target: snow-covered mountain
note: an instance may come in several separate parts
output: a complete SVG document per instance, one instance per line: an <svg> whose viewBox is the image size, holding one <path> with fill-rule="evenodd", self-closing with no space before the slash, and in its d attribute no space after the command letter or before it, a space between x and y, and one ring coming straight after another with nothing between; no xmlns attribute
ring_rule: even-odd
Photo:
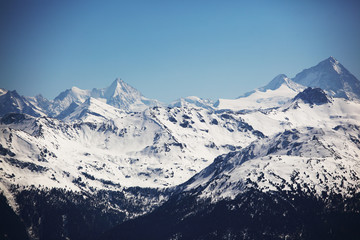
<svg viewBox="0 0 360 240"><path fill-rule="evenodd" d="M0 96L6 94L8 91L6 89L0 88Z"/></svg>
<svg viewBox="0 0 360 240"><path fill-rule="evenodd" d="M156 108L130 114L113 107L103 108L107 105L94 98L90 98L65 119L68 123L49 118L34 118L27 115L20 115L9 114L2 118L0 126L2 132L0 142L2 148L16 156L16 161L11 160L9 155L5 154L3 163L4 177L14 174L10 182L22 185L40 185L44 187L67 187L75 190L96 188L101 189L112 189L121 186L129 187L133 186L154 187L174 186L185 181L211 163L216 156L245 146L254 140L263 137L262 133L254 129L238 115L230 113L226 114L209 113L204 109L172 109ZM83 186L73 182L77 178L83 176L84 171L95 179L86 179ZM33 171L27 167L18 169L16 164L34 166L45 171ZM114 183L109 185L102 184L102 179Z"/></svg>
<svg viewBox="0 0 360 240"><path fill-rule="evenodd" d="M216 103L196 97L182 98L165 107L156 100L147 99L138 91L118 78L108 88L85 90L74 87L63 92L53 100L47 100L40 95L33 97L23 97L12 91L0 90L0 189L6 200L0 199L0 204L10 205L15 214L10 218L19 218L31 239L141 239L146 237L156 239L186 239L196 235L198 239L244 239L247 233L255 239L275 239L280 238L298 239L314 231L304 211L315 211L310 219L320 215L327 219L332 214L339 216L345 208L354 218L318 225L327 232L318 238L330 238L329 232L344 229L354 232L346 223L360 219L356 206L360 206L360 103L356 96L357 79L347 80L352 75L332 57L309 70L305 70L293 80L282 74L277 76L268 84L234 100L221 99ZM344 80L342 85L330 84L327 89L307 87L313 83L324 83L326 75L331 82L337 76ZM268 228L260 225L270 221L280 225ZM293 222L294 228L283 229L284 222ZM221 225L217 219L227 219ZM260 226L260 233L252 226ZM241 225L234 224L245 218ZM141 225L145 231L137 231ZM158 222L154 229L153 222ZM120 224L119 228L110 229Z"/></svg>
<svg viewBox="0 0 360 240"><path fill-rule="evenodd" d="M107 104L102 101L95 98L89 97L86 101L79 105L73 105L74 107L68 114L64 114L65 117L61 117L64 121L69 122L78 120L82 120L88 122L102 122L104 121L118 118L120 113L124 113L125 111L114 107Z"/></svg>
<svg viewBox="0 0 360 240"><path fill-rule="evenodd" d="M91 97L96 98L105 99L106 103L117 108L125 110L134 111L139 111L143 110L148 107L160 106L161 104L159 101L146 98L136 89L132 87L120 79L116 79L109 87L102 89L93 89L91 93Z"/></svg>
<svg viewBox="0 0 360 240"><path fill-rule="evenodd" d="M324 192L352 197L355 192L360 192L360 170L358 166L359 146L357 134L360 128L358 125L339 125L329 131L321 128L306 128L287 130L268 139L260 140L237 152L233 152L216 159L213 164L194 177L185 190L201 189L199 196L203 198L211 198L213 202L223 199L233 199L248 188L255 188L262 191L301 191L319 196ZM346 141L346 150L342 149Z"/></svg>
<svg viewBox="0 0 360 240"><path fill-rule="evenodd" d="M293 81L299 84L309 87L317 87L322 89L328 92L331 96L344 98L349 99L360 99L360 81L352 74L338 61L333 57L329 57L329 58L321 62L315 66L304 70L296 75L293 79Z"/></svg>
<svg viewBox="0 0 360 240"><path fill-rule="evenodd" d="M80 105L86 101L90 97L97 99L111 106L128 111L140 111L145 109L148 107L158 106L162 104L159 101L146 98L137 90L126 83L120 79L116 79L109 87L101 89L83 90L76 87L73 87L61 93L55 98L51 107L49 115L52 116L58 116L60 115L62 119L67 116L74 108L75 104Z"/></svg>
<svg viewBox="0 0 360 240"><path fill-rule="evenodd" d="M52 105L52 101L49 100L45 98L40 94L37 95L33 97L25 97L27 101L29 101L34 107L35 105L37 109L43 113L43 115L46 115L47 112L48 114ZM20 113L24 113L26 112L22 112Z"/></svg>
<svg viewBox="0 0 360 240"><path fill-rule="evenodd" d="M116 108L132 112L144 110L149 107L160 106L163 104L156 100L146 98L137 90L120 79L117 79L108 87L100 89L95 88L91 90L85 90L75 87L73 87L62 92L53 100L49 100L40 95L33 97L25 97L21 96L15 91L8 91L4 89L1 89L0 94L1 99L0 114L2 116L8 113L14 112L19 113L25 113L35 117L42 116L56 117L56 118L61 119L65 118L73 112L80 105L90 98L96 99Z"/></svg>
<svg viewBox="0 0 360 240"><path fill-rule="evenodd" d="M24 97L20 96L15 90L13 91L9 91L2 89L1 88L0 97L0 117L5 115L5 114L10 112L19 113L25 113L34 116L42 116L44 115L40 109L35 106Z"/></svg>
<svg viewBox="0 0 360 240"><path fill-rule="evenodd" d="M291 79L283 74L277 76L265 86L246 93L238 98L236 99L219 99L214 106L218 109L228 109L236 111L244 110L265 109L277 107L281 106L307 87L318 88L322 89L328 93L332 97L356 100L360 100L360 81L353 75L338 61L334 57L330 57L315 66L304 70Z"/></svg>
<svg viewBox="0 0 360 240"><path fill-rule="evenodd" d="M254 90L243 95L236 99L220 99L216 102L214 106L218 109L227 109L235 111L245 110L266 109L271 108L278 107L282 105L288 101L305 88L305 87L301 85L296 83L283 74L280 74L273 79L270 83L263 87Z"/></svg>
<svg viewBox="0 0 360 240"><path fill-rule="evenodd" d="M210 100L206 99L204 99L194 96L189 96L187 97L178 99L169 104L168 106L172 108L174 107L197 108L195 107L203 108L211 110L215 109L213 107L214 103Z"/></svg>
<svg viewBox="0 0 360 240"><path fill-rule="evenodd" d="M176 188L172 197L155 211L149 214L124 223L105 233L101 238L108 239L140 239L146 237L156 239L282 239L285 235L287 239L342 239L345 235L346 239L356 239L359 233L358 226L352 224L360 219L358 212L360 192L360 167L359 163L360 149L360 118L359 103L350 102L340 98L331 101L309 102L313 93L320 91L316 89L306 89L285 106L260 113L251 112L245 115L248 120L258 114L257 119L266 125L261 127L268 130L268 137L257 140L246 147L217 157L214 162L188 181ZM140 232L133 231L142 228Z"/></svg>
<svg viewBox="0 0 360 240"><path fill-rule="evenodd" d="M265 86L261 87L257 89L258 91L265 92L268 90L275 90L279 88L283 85L285 85L290 89L291 89L296 92L298 92L304 89L304 86L296 83L289 78L284 74L280 74L273 79ZM239 98L248 96L255 92L256 91L252 91L248 93L246 93L242 96L239 97Z"/></svg>
<svg viewBox="0 0 360 240"><path fill-rule="evenodd" d="M56 117L61 114L61 115L65 115L61 112L66 111L70 106L75 104L79 105L88 99L90 96L91 91L87 90L83 90L76 87L72 87L71 89L68 89L60 93L53 101L48 111L48 115L52 117Z"/></svg>
<svg viewBox="0 0 360 240"><path fill-rule="evenodd" d="M360 81L353 76L345 67L334 58L330 57L313 67L304 70L291 79L283 74L277 76L265 86L254 90L243 95L236 99L219 99L216 103L193 96L179 99L169 104L169 107L177 107L186 106L206 108L210 110L215 109L222 110L245 111L261 109L267 109L281 106L307 87L317 87L323 89L331 96L355 100L360 98ZM137 90L120 79L117 79L108 87L100 89L84 90L73 87L62 92L53 100L48 100L39 95L32 97L20 97L26 102L25 105L29 106L26 111L19 107L17 112L30 114L34 116L45 115L62 119L66 117L70 114L90 97L97 99L117 108L128 111L142 111L148 107L163 106L162 103L156 100L146 98ZM11 112L11 107L6 110L3 106L2 115ZM2 89L1 95L6 94L8 90ZM5 105L14 105L6 103Z"/></svg>

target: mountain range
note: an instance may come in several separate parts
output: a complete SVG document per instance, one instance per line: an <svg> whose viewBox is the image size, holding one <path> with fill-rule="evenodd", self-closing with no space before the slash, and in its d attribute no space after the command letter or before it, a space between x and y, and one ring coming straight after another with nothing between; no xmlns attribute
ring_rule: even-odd
<svg viewBox="0 0 360 240"><path fill-rule="evenodd" d="M168 105L145 97L138 91L120 79L116 79L108 88L83 90L76 87L63 91L53 100L46 99L40 95L33 97L20 96L16 91L0 90L0 187L2 194L0 201L2 211L0 233L0 239L299 239L355 239L359 236L360 208L360 82L334 58L330 57L313 67L304 70L293 78L280 74L266 85L234 99L219 99L216 103L194 96L181 98Z"/></svg>

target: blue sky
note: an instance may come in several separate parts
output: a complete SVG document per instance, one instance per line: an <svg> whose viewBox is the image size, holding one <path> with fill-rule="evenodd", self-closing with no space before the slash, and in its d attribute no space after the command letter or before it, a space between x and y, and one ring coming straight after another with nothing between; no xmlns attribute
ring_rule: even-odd
<svg viewBox="0 0 360 240"><path fill-rule="evenodd" d="M205 98L235 98L243 93L266 84L276 75L283 73L291 77L305 68L310 67L332 55L336 58L359 79L360 73L360 1L335 1L331 0L305 1L276 0L270 1L213 1L187 0L147 1L131 0L127 1L33 0L0 0L0 87L11 90L16 89L21 95L32 96L40 93L51 100L62 91L73 86L86 89L107 87L117 76L142 92L147 97L169 102L178 98L193 95Z"/></svg>

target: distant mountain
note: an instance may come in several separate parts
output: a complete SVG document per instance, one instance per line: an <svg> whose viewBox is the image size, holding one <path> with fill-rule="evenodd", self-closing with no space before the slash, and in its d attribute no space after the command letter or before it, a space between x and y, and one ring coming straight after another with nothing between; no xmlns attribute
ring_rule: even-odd
<svg viewBox="0 0 360 240"><path fill-rule="evenodd" d="M273 79L270 83L263 87L254 90L243 95L236 99L220 99L216 102L214 106L218 109L228 109L237 111L242 110L267 109L270 108L278 107L282 105L294 97L298 93L304 89L305 87L301 85L294 82L285 75L284 74L280 74Z"/></svg>
<svg viewBox="0 0 360 240"><path fill-rule="evenodd" d="M72 102L68 107L55 117L58 119L62 120L64 119L73 113L76 109L78 107L82 104L80 103Z"/></svg>
<svg viewBox="0 0 360 240"><path fill-rule="evenodd" d="M72 111L68 109L71 104L75 103L76 105L80 105L85 102L88 98L92 98L97 99L109 105L123 110L130 111L140 111L146 109L147 107L158 106L162 104L159 101L145 98L140 92L126 83L120 79L116 79L109 87L101 89L83 90L76 87L73 87L59 94L54 100L50 111L50 115L54 116L58 116L63 118ZM74 109L74 104L73 106L69 109Z"/></svg>
<svg viewBox="0 0 360 240"><path fill-rule="evenodd" d="M0 117L5 115L8 113L23 113L38 117L44 115L40 110L29 102L26 98L21 96L14 90L15 91L9 91L3 90L1 91L2 95L0 95Z"/></svg>
<svg viewBox="0 0 360 240"><path fill-rule="evenodd" d="M304 70L291 79L283 74L278 75L265 86L246 93L236 99L220 99L213 105L218 109L227 109L236 111L245 110L267 109L281 106L286 103L307 87L324 89L330 96L337 98L353 99L360 99L360 81L353 75L340 63L334 57L330 57L315 66Z"/></svg>
<svg viewBox="0 0 360 240"><path fill-rule="evenodd" d="M315 66L304 70L296 75L293 79L293 81L299 84L309 87L315 87L320 88L328 92L331 96L335 97L339 97L347 99L360 99L360 81L352 74L338 61L333 57L329 57L329 58L321 62Z"/></svg>
<svg viewBox="0 0 360 240"><path fill-rule="evenodd" d="M181 98L169 104L169 107L198 107L208 109L210 110L213 109L213 102L210 100L203 99L195 96L188 96L190 97Z"/></svg>
<svg viewBox="0 0 360 240"><path fill-rule="evenodd" d="M149 106L157 106L161 103L156 100L148 99L143 96L138 90L132 87L120 79L116 79L109 87L102 89L92 89L90 96L94 98L101 99L105 99L106 103L117 108L125 110L131 110L135 111L138 110L142 110Z"/></svg>
<svg viewBox="0 0 360 240"><path fill-rule="evenodd" d="M79 105L88 99L90 96L91 91L87 90L83 90L76 87L72 87L71 89L68 89L60 93L53 101L50 107L49 106L49 110L48 114L53 117L55 117L61 113L69 107L72 103L77 103L75 104Z"/></svg>
<svg viewBox="0 0 360 240"><path fill-rule="evenodd" d="M279 88L283 85L285 85L289 88L297 92L303 90L304 88L304 86L296 83L289 78L284 74L280 74L273 79L265 86L261 87L257 89L244 94L238 98L246 97L250 95L256 91L257 90L262 92L266 92L268 90L275 90Z"/></svg>
<svg viewBox="0 0 360 240"><path fill-rule="evenodd" d="M24 97L34 106L35 106L42 111L42 112L47 113L49 112L50 108L52 105L52 101L49 100L45 98L40 94L37 95L33 97Z"/></svg>
<svg viewBox="0 0 360 240"><path fill-rule="evenodd" d="M75 105L69 109L69 114L62 118L63 120L68 121L80 120L87 121L98 122L99 120L101 121L114 119L119 117L119 113L120 113L124 112L118 108L116 108L105 103L100 100L90 97L85 101L85 102L79 105Z"/></svg>

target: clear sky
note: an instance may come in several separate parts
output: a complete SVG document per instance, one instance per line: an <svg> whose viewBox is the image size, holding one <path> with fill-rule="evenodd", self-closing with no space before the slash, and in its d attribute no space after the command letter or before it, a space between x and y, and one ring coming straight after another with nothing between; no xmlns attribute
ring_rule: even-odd
<svg viewBox="0 0 360 240"><path fill-rule="evenodd" d="M10 90L16 89L21 95L33 96L39 93L51 100L62 91L73 86L85 89L108 87L115 78L119 77L142 92L144 96L166 102L170 102L180 97L194 95L204 98L235 98L243 93L266 84L276 75L283 73L291 77L305 68L310 67L332 55L360 80L360 1L336 0L270 0L263 1L253 0L217 0L162 0L95 1L83 0L0 0L0 87Z"/></svg>

